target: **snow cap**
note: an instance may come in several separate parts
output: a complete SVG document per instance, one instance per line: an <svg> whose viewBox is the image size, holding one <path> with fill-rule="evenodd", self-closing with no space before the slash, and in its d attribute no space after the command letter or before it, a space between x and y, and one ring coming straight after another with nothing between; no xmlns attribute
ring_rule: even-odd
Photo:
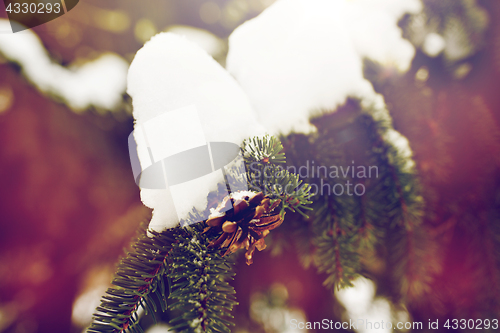
<svg viewBox="0 0 500 333"><path fill-rule="evenodd" d="M292 131L308 133L315 129L309 122L310 113L320 110L333 110L349 97L357 97L366 105L376 105L384 107L383 99L375 93L372 84L363 77L363 58L368 58L379 63L392 66L401 71L407 71L415 52L411 43L402 38L402 33L397 23L404 13L421 11L420 0L278 0L261 14L237 28L230 36L227 69L237 80L247 94L261 121L272 134L282 133L286 134Z"/></svg>
<svg viewBox="0 0 500 333"><path fill-rule="evenodd" d="M228 161L220 162L224 157L238 155L239 147L244 139L258 135L264 134L264 130L256 120L252 109L244 93L236 82L217 62L198 46L185 38L172 33L160 33L152 38L136 55L130 67L128 75L128 94L132 97L133 113L135 120L134 134L129 141L132 156L135 148L139 159L132 163L134 168L139 167L139 177L135 174L141 188L141 198L144 204L154 210L150 228L159 231L176 226L181 219L185 219L193 207L202 212L206 207L208 193L217 189L217 185L224 182L223 170ZM152 170L151 176L146 176L145 170ZM224 147L229 147L229 154Z"/></svg>

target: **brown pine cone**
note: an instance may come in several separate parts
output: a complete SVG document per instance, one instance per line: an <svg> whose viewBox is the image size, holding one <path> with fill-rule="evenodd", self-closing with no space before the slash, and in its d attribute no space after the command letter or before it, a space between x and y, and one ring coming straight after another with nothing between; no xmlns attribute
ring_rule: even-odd
<svg viewBox="0 0 500 333"><path fill-rule="evenodd" d="M264 238L268 235L270 231L280 226L283 221L283 215L279 213L273 213L273 210L282 202L278 199L271 204L271 199L263 194L262 192L256 193L248 191L241 191L232 193L224 198L217 208L212 210L212 213L206 223L208 226L204 232L212 230L223 233L218 238L210 242L209 247L216 248L228 248L223 255L234 253L243 247L247 250L245 254L247 265L254 263L252 257L256 248L260 251L266 248Z"/></svg>

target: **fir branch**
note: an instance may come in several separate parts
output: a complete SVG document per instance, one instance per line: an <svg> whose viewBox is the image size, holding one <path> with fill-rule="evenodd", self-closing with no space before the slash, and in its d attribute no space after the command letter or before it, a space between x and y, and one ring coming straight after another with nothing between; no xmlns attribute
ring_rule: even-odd
<svg viewBox="0 0 500 333"><path fill-rule="evenodd" d="M242 149L243 154L247 161L254 162L261 162L265 164L270 163L285 163L286 161L285 155L283 152L283 147L279 139L273 136L266 135L262 138L256 137L252 138L243 142Z"/></svg>
<svg viewBox="0 0 500 333"><path fill-rule="evenodd" d="M88 331L89 333L106 332L142 332L138 319L137 310L142 306L149 314L157 311L156 301L160 304L162 312L167 310L167 294L174 303L168 306L171 311L181 311L180 315L170 321L178 332L230 332L228 319L232 318L231 311L236 302L234 289L227 281L233 277L232 264L228 256L223 258L216 249L207 247L217 234L203 232L204 223L194 223L202 220L206 213L193 210L185 220L180 221L182 227L173 228L160 233L143 230L132 249L120 263L113 282L114 287L108 290L94 316L94 321ZM246 141L242 149L247 169L245 181L255 181L269 196L272 204L276 202L281 205L281 217L285 215L285 210L296 211L304 215L303 210L311 209L305 206L310 203L309 186L301 181L298 176L278 167L285 159L280 141L274 137L266 136L262 138L255 138ZM226 190L219 186L219 190L208 195L210 209ZM230 169L225 177L233 177L236 185L240 178L237 170ZM272 176L263 178L256 174L255 170L270 171ZM252 163L258 163L257 170L247 166ZM164 281L164 274L168 279L168 294Z"/></svg>
<svg viewBox="0 0 500 333"><path fill-rule="evenodd" d="M408 167L408 159L402 156L393 143L385 140L383 135L388 129L369 115L362 115L361 120L366 127L371 148L368 152L368 158L378 166L380 177L372 184L376 190L368 189L367 194L372 197L367 200L375 216L379 215L380 219L372 219L384 235L384 243L387 253L386 259L389 270L392 274L393 285L400 296L409 299L415 299L422 294L430 290L430 284L435 274L440 271L435 245L427 230L423 225L424 205L420 183L414 167Z"/></svg>
<svg viewBox="0 0 500 333"><path fill-rule="evenodd" d="M323 284L332 290L352 286L351 282L359 275L360 267L360 257L358 251L358 230L361 226L354 213L359 210L359 202L355 196L349 195L344 191L337 196L334 190L322 194L323 188L334 189L338 186L345 189L348 182L352 184L353 180L348 174L343 178L323 177L308 180L315 185L318 194L314 199L313 211L315 212L312 222L314 252L313 261L319 272L324 272L328 275ZM343 145L336 143L334 131L325 131L319 135L315 143L316 148L319 153L315 162L325 165L341 167L347 167L347 160Z"/></svg>
<svg viewBox="0 0 500 333"><path fill-rule="evenodd" d="M286 163L286 160L281 142L276 138L272 136L265 136L262 138L255 138L245 141L242 148L245 160L247 172L247 180L252 190L257 192L261 192L273 199L281 199L281 209L280 213L284 216L285 210L297 212L307 218L304 210L313 210L307 205L312 204L309 184L303 183L299 176L288 171L281 164Z"/></svg>
<svg viewBox="0 0 500 333"><path fill-rule="evenodd" d="M168 275L172 281L172 292L169 297L176 302L169 309L174 310L180 310L181 314L170 322L175 325L172 329L181 332L230 332L229 326L234 325L227 320L234 317L229 313L237 303L234 296L235 292L233 287L226 281L233 278L232 263L218 254L218 250L208 249L209 239L202 233L203 229L199 224L192 227L185 227L176 237L176 242L173 246L172 261Z"/></svg>
<svg viewBox="0 0 500 333"><path fill-rule="evenodd" d="M359 227L357 231L357 239L360 249L363 249L369 252L374 252L376 245L379 241L379 239L383 239L384 233L383 229L376 227L377 220L381 215L377 213L378 208L372 199L374 193L373 189L364 195L358 197L358 211L354 213L355 217L359 222ZM366 182L363 183L366 187Z"/></svg>
<svg viewBox="0 0 500 333"><path fill-rule="evenodd" d="M342 288L353 286L351 282L358 276L360 271L359 256L357 252L352 250L353 239L349 237L344 237L340 234L335 234L331 229L324 232L321 236L315 238L316 246L315 261L319 274L324 272L329 275L323 283L327 288L340 290Z"/></svg>
<svg viewBox="0 0 500 333"><path fill-rule="evenodd" d="M320 273L326 272L328 276L323 284L332 290L352 286L351 281L355 279L359 274L360 268L359 255L356 250L357 246L356 232L347 225L341 222L346 216L350 216L343 209L349 206L342 204L338 197L328 196L322 196L319 202L319 206L317 214L313 220L313 235L314 253L313 257L314 263Z"/></svg>
<svg viewBox="0 0 500 333"><path fill-rule="evenodd" d="M340 167L345 170L353 160L357 160L360 165L377 167L377 177L361 179L356 175L347 173L339 177L314 175L302 180L311 184L318 194L314 199L312 219L302 221L312 229L312 243L306 239L299 242L303 249L310 248L310 253L302 256L307 264L311 256L319 272L324 272L328 274L325 284L332 288L339 288L351 285L350 281L361 273L361 260L364 255L373 255L377 244L393 242L387 245L391 250L387 260L397 262L398 270L394 270L403 292L424 290L425 286L419 287L414 281L423 281L426 285L435 269L429 263L425 263L420 246L420 238L422 233L421 224L424 206L417 177L407 156L403 155L385 136L390 129L390 124L385 120L375 120L370 111L360 113L354 102L340 115L329 115L313 122L318 128L318 134L309 138L309 141L301 140L301 145L306 147L310 159L318 165ZM329 191L325 195L321 190L338 187L345 189L349 183L353 184L356 180L367 189L361 196L341 192ZM291 155L301 163L307 162L300 158L298 153L292 150ZM351 142L343 140L345 133L357 139ZM294 144L293 134L285 142ZM389 233L393 236L398 235L394 238L385 236ZM336 120L340 120L344 122L338 125ZM287 154L291 148L287 146Z"/></svg>
<svg viewBox="0 0 500 333"><path fill-rule="evenodd" d="M166 308L166 288L163 277L167 267L167 258L172 249L171 245L174 240L174 233L168 231L161 234L150 230L151 236L150 238L142 227L138 238L125 258L121 260L112 283L115 286L108 289L106 295L102 297L101 304L96 310L92 323L88 330L89 333L120 332L143 332L138 323L137 310L142 306L146 312L154 314L157 300L164 312Z"/></svg>
<svg viewBox="0 0 500 333"><path fill-rule="evenodd" d="M383 205L385 211L381 221L383 227L386 222L385 231L387 235L386 245L390 253L388 257L389 265L394 267L393 274L402 295L413 298L428 290L433 275L438 269L435 260L428 260L424 253L430 253L430 247L424 252L424 244L429 244L426 231L422 228L422 221L424 213L424 204L419 183L414 168L408 168L406 159L400 156L396 148L382 137L386 129L368 115L363 115L362 120L366 125L369 141L373 144L369 154L370 159L379 166L380 181L377 185L383 197L378 198Z"/></svg>
<svg viewBox="0 0 500 333"><path fill-rule="evenodd" d="M379 187L384 198L380 198L387 203L383 206L389 218L390 228L399 225L409 230L420 224L424 213L424 204L418 179L415 173L415 169L406 167L408 163L407 158L401 156L394 145L384 140L383 134L388 130L381 123L376 121L370 115L363 115L360 120L366 127L369 142L371 142L371 148L368 153L371 162L377 164L380 176Z"/></svg>

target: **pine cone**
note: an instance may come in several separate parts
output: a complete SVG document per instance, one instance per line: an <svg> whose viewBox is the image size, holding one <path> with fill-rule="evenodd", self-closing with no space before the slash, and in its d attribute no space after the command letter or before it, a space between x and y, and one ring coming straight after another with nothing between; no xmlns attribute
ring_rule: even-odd
<svg viewBox="0 0 500 333"><path fill-rule="evenodd" d="M256 247L260 251L266 248L264 238L268 235L270 231L280 226L283 221L283 215L279 213L273 213L273 211L282 201L278 199L271 204L271 199L261 192L257 193L244 191L240 191L226 196L216 209L212 209L212 213L206 223L208 226L204 232L212 231L223 232L219 237L209 243L209 247L214 248L227 248L223 256L233 253L242 248L246 249L245 257L247 265L254 263L252 257Z"/></svg>

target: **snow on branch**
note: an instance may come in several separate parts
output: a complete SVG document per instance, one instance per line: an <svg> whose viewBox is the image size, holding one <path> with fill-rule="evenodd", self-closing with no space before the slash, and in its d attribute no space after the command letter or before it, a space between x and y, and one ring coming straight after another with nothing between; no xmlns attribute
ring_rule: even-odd
<svg viewBox="0 0 500 333"><path fill-rule="evenodd" d="M6 33L11 29L8 20L0 19L0 53L8 60L19 64L25 77L44 93L51 94L65 101L75 112L80 112L92 106L102 110L114 111L121 106L122 99L126 86L126 76L128 64L123 58L115 54L109 53L102 55L97 59L78 67L72 67L66 68L53 62L38 36L31 29L16 33Z"/></svg>
<svg viewBox="0 0 500 333"><path fill-rule="evenodd" d="M246 96L234 78L200 47L186 38L172 33L160 33L152 38L136 55L129 69L127 91L132 98L134 119L136 120L134 133L140 163L143 170L171 156L197 148L203 147L210 142L223 142L232 143L239 147L246 138L264 134L264 128L256 121L254 113ZM173 184L167 174L164 178L168 183L156 189L141 187L141 198L144 204L154 210L150 226L154 230L159 231L174 227L182 220L187 218L193 207L201 212L207 207L207 196L209 192L217 190L217 185L224 182L224 177L221 171L212 165L213 172L182 183ZM202 161L198 160L185 166L186 170L198 167ZM167 164L163 164L164 171Z"/></svg>
<svg viewBox="0 0 500 333"><path fill-rule="evenodd" d="M261 14L237 28L229 38L229 51L227 59L227 69L237 80L247 94L261 121L272 134L296 132L309 133L316 130L308 120L313 115L318 116L317 112L328 112L343 104L348 97L359 99L363 108L370 111L375 120L384 122L388 128L392 127L392 121L382 95L376 93L371 83L363 76L363 60L367 58L383 65L394 67L402 72L407 71L416 52L411 43L402 37L402 32L397 23L405 13L417 13L423 8L419 0L278 0ZM401 155L411 160L411 150L406 139L392 130L383 137L398 149Z"/></svg>

